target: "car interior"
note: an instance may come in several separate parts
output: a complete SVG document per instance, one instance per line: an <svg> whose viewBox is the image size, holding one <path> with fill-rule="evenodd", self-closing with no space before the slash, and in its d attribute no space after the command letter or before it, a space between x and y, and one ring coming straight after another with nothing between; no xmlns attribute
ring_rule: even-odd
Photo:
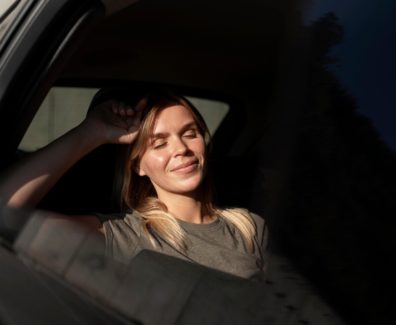
<svg viewBox="0 0 396 325"><path fill-rule="evenodd" d="M8 168L45 143L34 144L30 147L23 144L35 138L30 131L46 103L55 99L50 93L60 89L95 90L108 87L133 91L139 88L165 87L196 100L198 109L205 100L224 104L228 109L213 133L211 157L218 204L226 206L242 206L260 212L261 196L254 198L254 189L261 191L260 185L252 185L257 179L257 168L261 154L257 151L263 131L270 133L271 123L264 121L270 110L273 87L271 73L275 68L277 56L266 47L278 48L279 39L267 28L276 21L277 16L269 15L270 20L262 21L260 13L252 11L244 20L245 28L236 28L234 22L239 15L239 6L234 3L192 3L187 6L175 1L165 4L161 2L139 1L111 15L112 2L86 1L61 0L47 5L25 1L14 2L13 12L21 21L26 15L31 24L36 23L36 29L11 23L9 28L16 35L5 51L0 64L4 69L2 79L7 86L1 89L1 137L5 145L0 169L6 173ZM113 285L118 288L119 266L110 267L110 272L102 278L103 270L83 254L86 247L91 248L88 237L74 253L62 240L76 237L80 232L62 229L62 235L56 231L56 226L47 228L42 222L41 213L35 213L22 232L1 233L13 245L8 245L25 263L49 270L50 277L39 275L46 284L70 303L75 311L76 301L57 284L49 280L53 275L101 299L103 306L113 308L130 320L137 316L149 323L158 323L149 307L140 313L129 306L128 310L123 309L123 300L114 302L113 296L106 289ZM88 155L67 172L37 208L66 214L101 213L117 211L118 207L112 198L115 146L108 145L102 147ZM57 114L61 111L60 123L64 125L75 108L65 105L70 98L65 91L60 99L61 107L54 102L48 105L47 114L38 124L39 132L49 134L50 141L54 138ZM185 267L164 260L163 265L177 268L171 287L164 275L157 272L151 275L154 284L164 288L163 292L171 295L186 283L190 286L194 278L182 277ZM195 279L198 301L202 300L202 294L213 285L227 287L230 279L195 267L187 273L199 275ZM180 303L175 317L197 317L196 305L180 310L184 303ZM243 284L233 279L235 289L252 290L258 295L269 295L269 291L256 290L252 284ZM136 301L136 307L146 301L156 308L170 308L154 299L158 293ZM234 317L245 319L247 310L243 307L230 314L224 320ZM129 291L140 283L134 280L129 287L124 285L129 300L138 297ZM213 298L219 308L230 291ZM252 303L240 295L230 305ZM83 316L95 318L96 312L83 312ZM98 283L109 281L108 285L98 290ZM144 255L139 258L148 263L153 259ZM23 272L23 267L18 264L13 272ZM266 300L256 299L256 309ZM206 109L208 116L215 115L210 107ZM138 289L140 293L150 292L147 287ZM261 317L267 317L268 309L263 309ZM221 21L218 16L223 15L224 7L227 13ZM140 264L138 258L131 271ZM271 299L277 300L272 290Z"/></svg>
<svg viewBox="0 0 396 325"><path fill-rule="evenodd" d="M237 33L233 31L233 24L238 14L238 4L227 4L227 17L217 22L217 16L223 7L222 3L197 5L201 13L196 13L196 6L192 5L182 8L178 2L165 4L142 1L105 19L90 31L81 45L75 50L79 40L72 40L64 52L73 52L68 59L61 58L55 69L59 70L53 81L47 76L43 76L43 85L34 95L33 103L20 105L25 108L14 137L14 142L20 141L41 101L51 86L90 88L116 87L133 89L137 87L168 87L184 95L226 102L230 109L213 136L212 152L213 168L219 205L226 206L242 206L254 209L254 201L261 202L261 189L258 198L254 199L253 182L258 182L257 187L263 186L263 180L257 180L257 170L260 159L261 169L271 174L271 167L264 161L277 159L274 152L268 160L257 150L264 135L273 133L270 120L271 103L274 99L273 71L276 65L280 36L269 31L269 26L280 25L276 21L276 15L269 15L270 19L262 20L260 15L250 12L245 22L246 26ZM102 148L77 164L57 185L42 203L40 207L68 213L83 213L95 211L109 212L116 208L106 201L110 196L113 169L111 159L113 147ZM193 24L197 17L204 17L205 24ZM76 180L85 180L78 187L74 186ZM23 156L25 151L20 148L17 156ZM149 24L143 23L148 15L151 19ZM178 16L172 23L167 17ZM29 74L28 62L23 73ZM259 206L259 214L265 208ZM30 112L25 111L30 106Z"/></svg>
<svg viewBox="0 0 396 325"><path fill-rule="evenodd" d="M216 296L217 305L207 314L214 315L226 296L234 303L243 305L244 295L255 291L248 302L263 300L253 306L263 311L255 321L302 323L341 324L343 319L350 323L371 324L380 314L384 324L390 319L387 282L391 275L385 272L395 245L389 245L393 233L379 231L381 223L394 226L392 219L373 219L379 205L393 207L395 171L386 177L380 172L392 165L394 154L383 145L368 121L356 113L353 100L326 67L332 48L342 38L337 20L330 14L309 25L303 23L305 1L279 1L139 0L118 1L76 0L38 1L13 1L8 14L0 17L0 134L1 149L0 172L5 174L10 166L76 125L84 118L92 98L99 89L111 89L116 96L142 89L163 88L170 89L189 98L213 126L210 159L215 188L216 205L247 208L263 217L270 228L269 252L273 261L266 283L267 293L250 284L248 289L217 273L207 276L209 282L200 281L198 301L204 301L206 292ZM117 212L119 208L113 192L117 145L104 145L83 158L70 169L43 200L37 208L70 215ZM18 232L1 230L0 236L11 252L40 259L29 242L34 236L27 232L18 238ZM127 315L131 322L136 315L154 324L159 320L152 315L129 311L120 296L117 306L111 305L111 290L102 295L89 287L94 304L108 307L122 315ZM188 300L189 313L178 319L180 324L195 324L193 317L199 314L192 300ZM167 282L153 273L166 292L178 283L176 277ZM76 283L94 281L94 275L86 273L70 278ZM39 242L46 258L52 256L51 245L45 240ZM186 267L159 258L161 264L195 273ZM142 256L136 263L154 263L156 256ZM250 307L240 307L238 319L246 319ZM371 186L376 187L382 199L371 199ZM54 262L56 271L64 280L67 272ZM119 284L120 269L115 265L113 280ZM273 314L267 310L263 301L272 301ZM224 289L217 297L216 283ZM374 240L367 241L368 233L374 233ZM81 258L88 265L97 265L87 259ZM370 146L375 154L371 156L367 153ZM131 274L139 274L137 265ZM364 140L357 147L355 139Z"/></svg>

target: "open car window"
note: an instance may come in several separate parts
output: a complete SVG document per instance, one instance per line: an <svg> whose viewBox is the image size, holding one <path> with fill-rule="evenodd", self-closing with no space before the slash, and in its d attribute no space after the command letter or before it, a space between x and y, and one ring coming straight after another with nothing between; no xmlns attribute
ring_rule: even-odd
<svg viewBox="0 0 396 325"><path fill-rule="evenodd" d="M43 102L20 144L19 149L25 151L33 151L46 145L66 132L79 124L84 118L92 98L98 90L97 88L54 87L53 87ZM210 99L194 97L187 97L200 112L204 118L212 135L214 134L229 111L229 107L228 103L223 102Z"/></svg>

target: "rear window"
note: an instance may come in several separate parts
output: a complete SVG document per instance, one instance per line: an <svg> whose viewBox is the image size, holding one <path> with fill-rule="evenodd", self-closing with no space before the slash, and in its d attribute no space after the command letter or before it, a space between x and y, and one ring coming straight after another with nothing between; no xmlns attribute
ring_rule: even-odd
<svg viewBox="0 0 396 325"><path fill-rule="evenodd" d="M19 146L19 150L30 151L36 150L46 145L66 132L79 124L84 118L92 98L99 89L96 88L53 87L43 102ZM229 104L224 102L194 97L187 97L200 112L204 118L212 135L216 132L222 121L229 111Z"/></svg>

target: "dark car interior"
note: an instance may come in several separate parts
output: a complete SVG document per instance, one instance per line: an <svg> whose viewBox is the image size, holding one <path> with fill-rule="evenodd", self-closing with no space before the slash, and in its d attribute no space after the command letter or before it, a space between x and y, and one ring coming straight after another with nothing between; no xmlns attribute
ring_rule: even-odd
<svg viewBox="0 0 396 325"><path fill-rule="evenodd" d="M287 312L295 313L290 322L310 323L298 313L306 306L315 324L312 301L322 301L335 310L335 314L348 323L367 324L392 324L391 298L393 294L388 282L392 278L391 257L396 246L392 230L396 222L390 217L396 209L395 190L396 173L394 152L383 143L369 120L356 112L356 103L326 66L331 59L331 49L342 40L342 28L333 14L329 14L308 25L303 22L305 1L266 1L152 0L130 1L58 0L47 6L23 0L16 2L21 22L26 17L27 25L12 25L13 30L0 53L0 136L2 148L1 172L30 153L17 147L51 88L57 87L100 88L111 87L123 91L164 86L186 96L216 100L229 104L229 111L213 135L211 161L218 205L246 207L264 217L270 228L270 251L274 256L274 281L268 279L266 286L283 278L286 282L302 275L306 282L296 286L281 286L282 290L268 290L279 302L287 296L293 301L276 310L280 320L287 319ZM113 195L116 145L105 145L89 154L68 171L40 204L39 208L65 214L110 213L119 210ZM224 288L232 287L229 278L214 274L198 296L202 298L206 292L215 292L214 283L224 283ZM19 233L2 231L1 236L10 248ZM269 299L267 294L254 289L255 295L251 300ZM262 317L275 324L277 318L263 312ZM189 316L198 314L191 300ZM153 261L151 257L143 256L139 261ZM315 293L311 301L306 292ZM241 320L246 314L244 309L239 316ZM178 319L186 324L192 319ZM254 308L266 308L257 303ZM225 297L219 294L218 303Z"/></svg>

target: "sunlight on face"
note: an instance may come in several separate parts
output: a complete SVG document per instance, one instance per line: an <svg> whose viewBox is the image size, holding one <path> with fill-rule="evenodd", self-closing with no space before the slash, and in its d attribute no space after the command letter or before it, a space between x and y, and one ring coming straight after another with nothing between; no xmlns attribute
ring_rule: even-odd
<svg viewBox="0 0 396 325"><path fill-rule="evenodd" d="M152 136L150 137L148 146L140 161L139 172L139 176L148 176L156 190L157 194L160 199L172 194L190 194L194 195L202 180L205 161L205 142L190 111L183 106L179 105L174 105L166 108L158 114L154 127Z"/></svg>

